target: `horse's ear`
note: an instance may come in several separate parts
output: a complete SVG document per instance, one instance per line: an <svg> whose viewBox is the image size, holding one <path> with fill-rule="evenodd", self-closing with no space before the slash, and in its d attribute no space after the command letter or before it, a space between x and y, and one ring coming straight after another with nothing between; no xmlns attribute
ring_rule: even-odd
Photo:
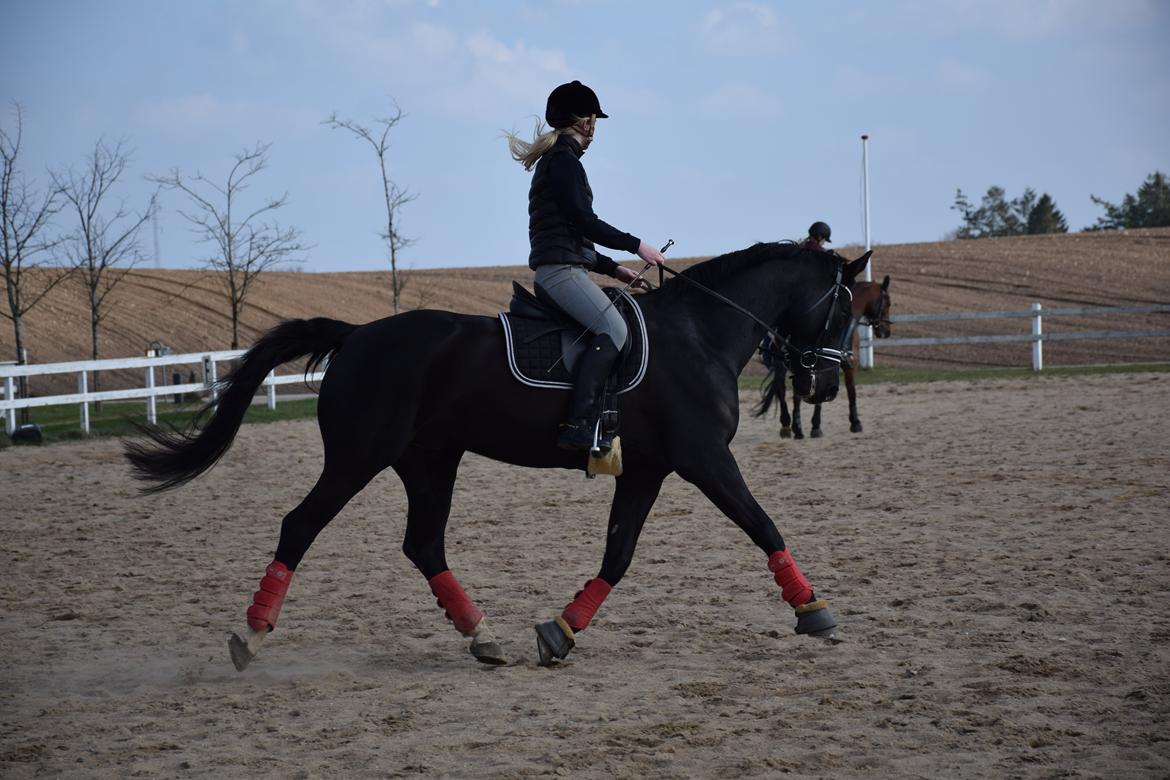
<svg viewBox="0 0 1170 780"><path fill-rule="evenodd" d="M888 290L890 282L890 276L886 275L884 278L881 286L883 290Z"/></svg>
<svg viewBox="0 0 1170 780"><path fill-rule="evenodd" d="M845 268L845 277L851 281L856 279L861 273L868 263L873 250L866 252L863 256L854 261L847 264Z"/></svg>

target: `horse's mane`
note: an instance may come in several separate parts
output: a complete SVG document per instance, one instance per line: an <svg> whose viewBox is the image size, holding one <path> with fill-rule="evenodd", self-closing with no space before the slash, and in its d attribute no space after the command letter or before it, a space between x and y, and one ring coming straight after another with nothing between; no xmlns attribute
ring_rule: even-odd
<svg viewBox="0 0 1170 780"><path fill-rule="evenodd" d="M801 249L800 245L792 241L768 242L759 242L744 249L724 254L696 264L689 267L679 273L709 288L726 278L763 262L781 261L798 253ZM690 285L679 285L684 288Z"/></svg>

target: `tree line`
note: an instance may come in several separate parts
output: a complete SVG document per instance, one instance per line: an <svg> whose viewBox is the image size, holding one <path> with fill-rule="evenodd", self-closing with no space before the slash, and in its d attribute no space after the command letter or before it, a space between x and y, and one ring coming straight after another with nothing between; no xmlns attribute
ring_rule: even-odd
<svg viewBox="0 0 1170 780"><path fill-rule="evenodd" d="M1005 189L992 185L976 207L959 188L952 209L960 213L962 224L951 233L953 238L964 239L1068 232L1067 222L1049 194L1038 195L1029 187L1018 197L1008 200ZM1139 187L1135 194L1126 194L1119 205L1090 194L1091 200L1105 210L1105 215L1084 230L1091 231L1170 226L1170 181L1165 174L1155 170Z"/></svg>
<svg viewBox="0 0 1170 780"><path fill-rule="evenodd" d="M119 182L124 179L133 154L126 141L99 139L80 166L47 171L47 183L39 187L20 166L26 116L21 105L14 102L9 105L8 125L0 121L0 272L3 276L7 306L0 306L0 316L12 322L16 362L25 363L25 316L61 284L76 284L88 302L92 360L100 357L101 325L108 313L114 291L133 268L143 262L142 227L158 213L160 192L167 190L182 194L185 206L177 212L189 224L198 242L210 248L202 267L216 272L231 321L233 350L239 348L239 326L249 293L258 277L266 270L282 264L305 261L310 247L303 242L301 229L279 224L275 215L288 201L288 193L256 199L243 193L268 166L270 143L259 143L234 154L226 178L213 179L175 167L165 174L145 176L156 188L146 201L133 208L115 197ZM399 252L412 242L400 231L400 210L416 197L391 179L387 152L389 132L405 117L396 104L391 115L373 121L378 131L332 114L322 124L347 131L370 143L376 154L385 197L386 222L379 234L386 246L391 267L391 303L394 314L399 313L404 282L398 271Z"/></svg>

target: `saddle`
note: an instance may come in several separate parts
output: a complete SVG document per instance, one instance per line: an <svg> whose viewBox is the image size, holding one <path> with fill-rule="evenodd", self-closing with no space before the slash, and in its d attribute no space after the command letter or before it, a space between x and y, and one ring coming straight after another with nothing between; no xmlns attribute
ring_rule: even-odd
<svg viewBox="0 0 1170 780"><path fill-rule="evenodd" d="M513 280L513 294L508 311L498 314L504 331L506 358L513 376L524 385L554 389L572 389L576 362L589 343L582 326L563 312L551 298L537 285L535 294ZM606 394L622 394L636 387L645 375L648 363L648 343L643 315L634 297L619 288L605 287L602 291L610 298L627 323L629 336L607 382Z"/></svg>

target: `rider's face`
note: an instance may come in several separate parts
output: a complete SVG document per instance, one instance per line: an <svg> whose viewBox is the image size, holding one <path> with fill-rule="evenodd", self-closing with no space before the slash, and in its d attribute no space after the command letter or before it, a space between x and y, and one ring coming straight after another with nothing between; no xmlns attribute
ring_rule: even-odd
<svg viewBox="0 0 1170 780"><path fill-rule="evenodd" d="M589 147L593 140L596 129L597 116L591 116L581 120L578 124L576 129L583 152Z"/></svg>

